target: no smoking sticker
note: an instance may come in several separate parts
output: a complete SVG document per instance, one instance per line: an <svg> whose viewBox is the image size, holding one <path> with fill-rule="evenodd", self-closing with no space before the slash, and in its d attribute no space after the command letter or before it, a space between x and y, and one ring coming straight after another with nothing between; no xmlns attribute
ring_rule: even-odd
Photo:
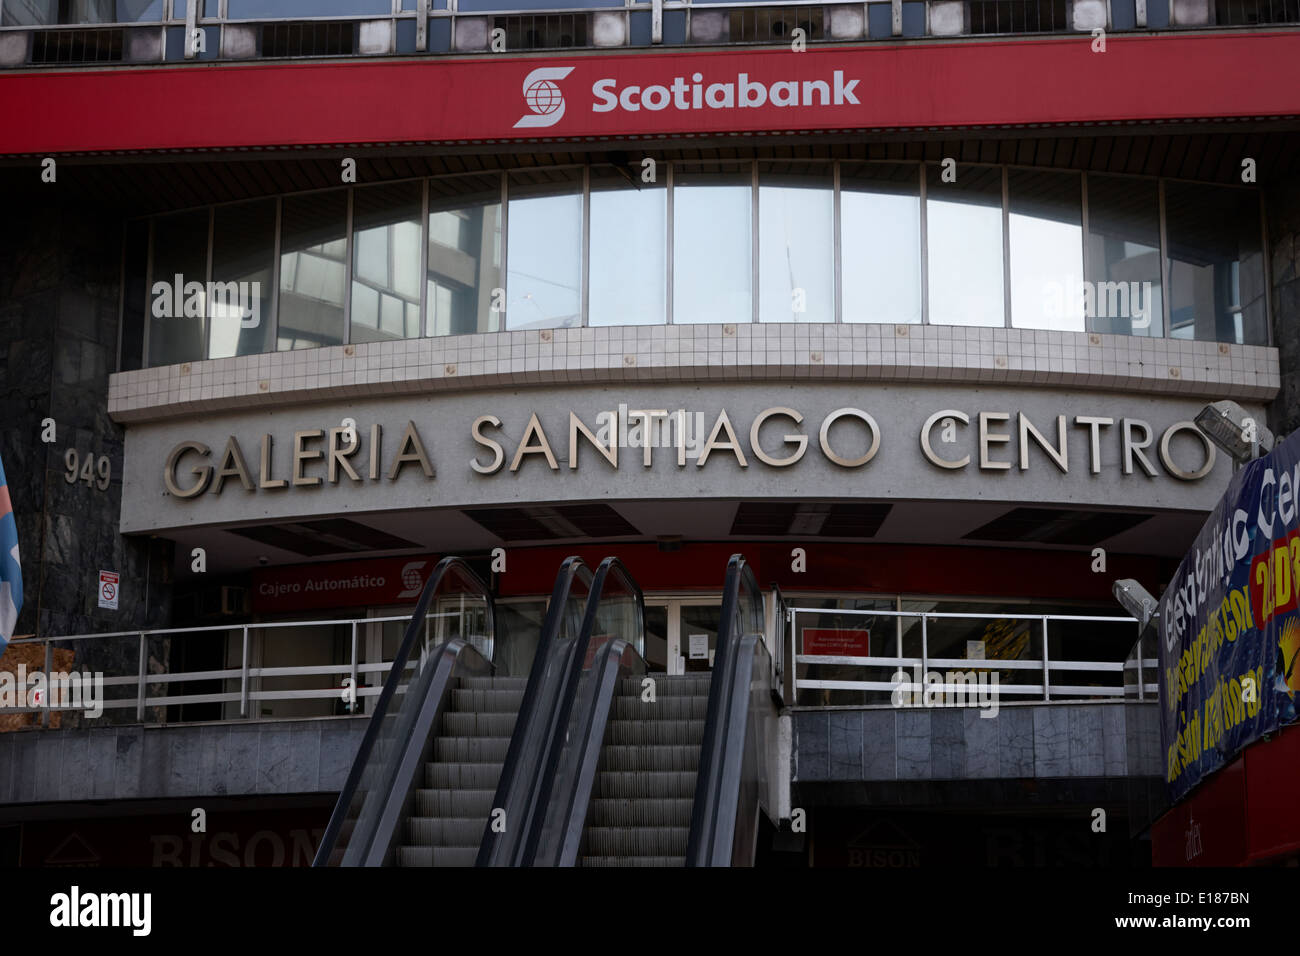
<svg viewBox="0 0 1300 956"><path fill-rule="evenodd" d="M99 575L99 587L98 604L99 608L117 610L120 578L120 573L100 570Z"/></svg>

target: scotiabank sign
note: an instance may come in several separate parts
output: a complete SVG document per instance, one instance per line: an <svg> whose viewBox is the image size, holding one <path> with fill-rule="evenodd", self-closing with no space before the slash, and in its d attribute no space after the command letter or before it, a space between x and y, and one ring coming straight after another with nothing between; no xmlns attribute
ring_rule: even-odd
<svg viewBox="0 0 1300 956"><path fill-rule="evenodd" d="M254 571L252 608L254 613L278 613L322 608L414 604L438 559L430 556L340 562Z"/></svg>
<svg viewBox="0 0 1300 956"><path fill-rule="evenodd" d="M0 76L0 153L385 143L720 134L745 132L927 128L1290 115L1299 109L1293 78L1300 42L1299 33L1243 33L1226 36L1111 36L1105 53L1094 52L1090 35L913 44L811 45L804 53L783 49L591 53L538 57L505 53L467 58L430 56L398 60L215 64L62 72L16 73ZM394 89L405 93L399 108L375 109L374 103L391 102Z"/></svg>

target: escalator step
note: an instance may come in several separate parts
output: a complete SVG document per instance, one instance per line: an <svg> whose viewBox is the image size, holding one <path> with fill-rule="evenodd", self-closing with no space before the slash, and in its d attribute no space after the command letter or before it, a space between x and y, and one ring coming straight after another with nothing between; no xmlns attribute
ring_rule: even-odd
<svg viewBox="0 0 1300 956"><path fill-rule="evenodd" d="M657 698L672 696L708 696L711 680L711 674L666 675L662 674L647 675L655 680L655 693ZM645 678L637 677L624 679L620 687L620 695L640 697L642 691L642 682Z"/></svg>
<svg viewBox="0 0 1300 956"><path fill-rule="evenodd" d="M464 689L491 690L498 690L522 692L526 688L527 678L521 677L506 678L502 677L479 677L475 678L461 678L459 686Z"/></svg>
<svg viewBox="0 0 1300 956"><path fill-rule="evenodd" d="M474 867L478 852L477 847L469 848L456 847L452 848L418 847L405 847L398 848L397 865L405 867Z"/></svg>
<svg viewBox="0 0 1300 956"><path fill-rule="evenodd" d="M583 857L580 861L581 866L588 867L685 867L685 855L682 856L647 856L631 857L589 856Z"/></svg>
<svg viewBox="0 0 1300 956"><path fill-rule="evenodd" d="M599 799L621 799L638 798L677 799L694 797L697 776L695 772L626 772L602 771L597 774L593 790L593 797Z"/></svg>
<svg viewBox="0 0 1300 956"><path fill-rule="evenodd" d="M693 772L698 769L700 745L667 746L651 745L607 745L602 748L601 759L601 769L615 772L626 771L662 771Z"/></svg>
<svg viewBox="0 0 1300 956"><path fill-rule="evenodd" d="M427 787L435 790L454 789L494 791L501 777L502 767L500 763L463 762L445 761L426 764L425 782Z"/></svg>
<svg viewBox="0 0 1300 956"><path fill-rule="evenodd" d="M489 818L495 791L490 789L421 789L416 791L416 812L421 817L444 817L469 818L483 820Z"/></svg>
<svg viewBox="0 0 1300 956"><path fill-rule="evenodd" d="M521 708L524 692L520 690L453 689L451 693L451 711L458 712L517 714Z"/></svg>
<svg viewBox="0 0 1300 956"><path fill-rule="evenodd" d="M699 745L703 737L705 720L611 720L607 726L605 741L610 745Z"/></svg>
<svg viewBox="0 0 1300 956"><path fill-rule="evenodd" d="M621 799L597 798L591 803L591 818L593 827L690 827L693 798L657 799L653 798Z"/></svg>
<svg viewBox="0 0 1300 956"><path fill-rule="evenodd" d="M644 701L638 696L618 696L614 702L613 720L650 720L654 721L683 720L705 720L707 713L708 696L667 696L659 697L653 702Z"/></svg>
<svg viewBox="0 0 1300 956"><path fill-rule="evenodd" d="M633 857L642 856L685 856L690 826L676 827L606 827L592 826L587 828L585 837L586 849L591 856Z"/></svg>
<svg viewBox="0 0 1300 956"><path fill-rule="evenodd" d="M407 821L407 846L443 847L473 847L476 851L480 844L487 822L487 816L476 818L410 817Z"/></svg>
<svg viewBox="0 0 1300 956"><path fill-rule="evenodd" d="M454 712L448 711L443 714L441 728L442 734L451 737L510 737L517 721L517 713L494 713Z"/></svg>
<svg viewBox="0 0 1300 956"><path fill-rule="evenodd" d="M434 740L434 757L436 762L475 763L487 763L504 764L511 738L505 737L440 737Z"/></svg>

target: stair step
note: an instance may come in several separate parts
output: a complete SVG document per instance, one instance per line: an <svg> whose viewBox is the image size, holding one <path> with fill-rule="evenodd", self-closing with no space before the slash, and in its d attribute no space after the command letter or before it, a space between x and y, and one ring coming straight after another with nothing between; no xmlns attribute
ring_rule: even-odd
<svg viewBox="0 0 1300 956"><path fill-rule="evenodd" d="M694 798L697 776L696 772L664 772L602 771L597 774L593 789L593 797L599 799L631 799L640 798L669 799Z"/></svg>
<svg viewBox="0 0 1300 956"><path fill-rule="evenodd" d="M685 855L682 856L647 856L625 857L603 856L588 856L581 858L579 865L586 867L685 867Z"/></svg>
<svg viewBox="0 0 1300 956"><path fill-rule="evenodd" d="M698 769L700 745L613 745L603 746L601 753L601 769L615 772L626 771L662 771L693 772Z"/></svg>
<svg viewBox="0 0 1300 956"><path fill-rule="evenodd" d="M476 677L472 678L460 678L459 687L465 689L488 690L497 690L521 692L526 688L528 678L520 677Z"/></svg>
<svg viewBox="0 0 1300 956"><path fill-rule="evenodd" d="M456 712L448 711L443 714L440 733L449 737L510 737L518 718L517 713L490 713Z"/></svg>
<svg viewBox="0 0 1300 956"><path fill-rule="evenodd" d="M517 714L521 707L524 694L523 690L469 689L452 689L451 694L450 711L464 713L472 712L479 714L486 713Z"/></svg>
<svg viewBox="0 0 1300 956"><path fill-rule="evenodd" d="M454 789L449 787L437 789L419 789L416 793L416 813L422 817L456 817L483 820L489 818L495 793L494 789Z"/></svg>
<svg viewBox="0 0 1300 956"><path fill-rule="evenodd" d="M425 782L427 787L436 790L450 789L489 790L494 792L500 780L502 765L498 763L464 762L447 761L445 762L431 762L426 765Z"/></svg>
<svg viewBox="0 0 1300 956"><path fill-rule="evenodd" d="M596 798L591 803L591 820L594 827L690 827L693 798L638 798L634 799Z"/></svg>
<svg viewBox="0 0 1300 956"><path fill-rule="evenodd" d="M461 848L410 847L404 846L398 849L397 865L405 867L470 867L474 866L478 853L478 848Z"/></svg>
<svg viewBox="0 0 1300 956"><path fill-rule="evenodd" d="M504 764L507 754L510 741L508 737L439 737L434 740L434 758L436 762Z"/></svg>
<svg viewBox="0 0 1300 956"><path fill-rule="evenodd" d="M672 696L708 696L711 680L711 674L676 675L652 674L648 676L655 680L655 694L657 698ZM643 691L642 685L643 677L625 678L621 683L619 690L620 696L635 696L639 698Z"/></svg>
<svg viewBox="0 0 1300 956"><path fill-rule="evenodd" d="M606 730L605 742L610 745L700 745L704 731L705 720L621 720L610 720Z"/></svg>
<svg viewBox="0 0 1300 956"><path fill-rule="evenodd" d="M587 852L594 857L685 856L690 827L605 827L591 826L586 829L585 842Z"/></svg>
<svg viewBox="0 0 1300 956"><path fill-rule="evenodd" d="M470 818L427 817L418 816L407 818L407 845L419 847L468 847L477 851L487 824L487 817Z"/></svg>
<svg viewBox="0 0 1300 956"><path fill-rule="evenodd" d="M658 696L654 702L643 701L640 696L622 695L615 699L612 718L618 720L646 720L659 721L682 720L704 720L707 715L707 696Z"/></svg>

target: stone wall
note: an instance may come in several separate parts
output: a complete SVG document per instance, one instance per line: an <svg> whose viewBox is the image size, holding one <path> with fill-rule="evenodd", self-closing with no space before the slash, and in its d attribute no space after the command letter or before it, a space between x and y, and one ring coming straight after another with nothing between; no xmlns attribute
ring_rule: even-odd
<svg viewBox="0 0 1300 956"><path fill-rule="evenodd" d="M171 549L169 544L119 535L124 432L107 414L108 376L116 370L122 234L121 218L83 208L65 208L41 195L42 202L7 209L6 229L0 232L0 446L18 526L25 600L17 627L17 634L60 635L166 625L170 618ZM106 490L80 480L68 483L65 454L74 449L80 462L107 457L112 477ZM102 569L122 574L118 611L98 609L98 572ZM41 442L43 419L55 420L55 442ZM57 190L57 183L40 185L33 173L33 190Z"/></svg>

